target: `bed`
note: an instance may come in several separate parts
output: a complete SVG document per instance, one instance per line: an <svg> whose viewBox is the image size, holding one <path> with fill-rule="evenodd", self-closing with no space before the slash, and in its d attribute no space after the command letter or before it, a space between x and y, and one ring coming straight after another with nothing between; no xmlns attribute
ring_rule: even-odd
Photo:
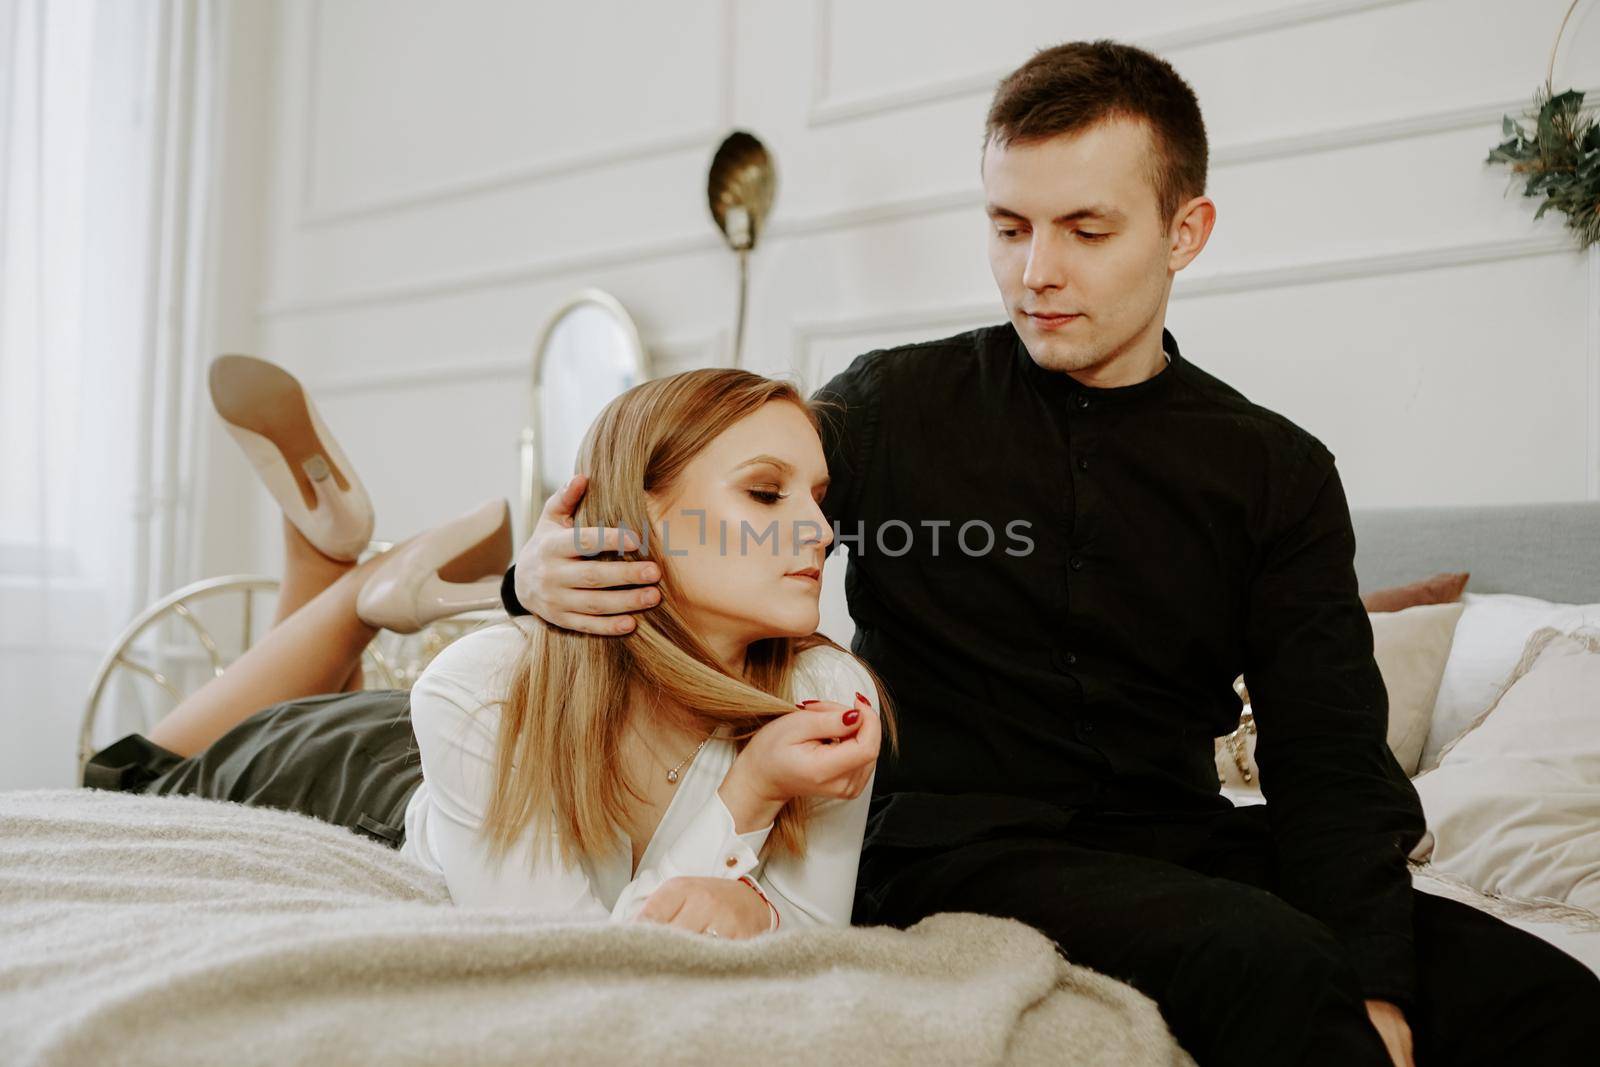
<svg viewBox="0 0 1600 1067"><path fill-rule="evenodd" d="M74 789L0 793L0 1063L30 1067L106 1062L128 1065L370 1064L701 1063L758 1058L766 1064L1033 1064L1061 1059L1129 1067L1193 1067L1151 1001L1130 986L1064 960L1046 936L1015 921L971 914L934 915L910 928L787 929L747 941L725 941L648 925L574 924L520 910L456 908L442 881L369 838L297 814L181 796L154 797ZM242 575L197 582L141 612L107 654L83 717L79 758L128 729L139 728L189 685L219 670L264 621L260 597L276 588L269 577ZM490 619L454 619L368 658L369 684L406 686L447 641ZM120 679L158 703L131 702L131 713L106 699Z"/></svg>
<svg viewBox="0 0 1600 1067"><path fill-rule="evenodd" d="M1127 1067L1188 1065L1152 1002L1128 986L1064 961L1044 935L1011 920L961 914L933 915L912 928L798 928L735 942L648 924L565 924L517 910L456 908L440 879L370 839L296 814L179 796L151 797L80 789L0 793L0 1062L12 1067L283 1065L454 1065L713 1063L1036 1064L1060 1059Z"/></svg>
<svg viewBox="0 0 1600 1067"><path fill-rule="evenodd" d="M346 1064L696 1061L735 1056L773 1063L1029 1063L1061 1057L1100 1064L1189 1064L1148 1000L1129 987L1062 960L1047 939L1017 922L972 915L937 915L910 929L792 930L747 942L718 942L665 929L567 926L524 914L453 908L442 885L372 840L295 815L180 797L151 798L66 790L0 794L0 1063L37 1065L110 1061L133 1064L340 1062ZM1376 510L1355 513L1362 589L1401 584L1444 570L1471 569L1473 592L1513 592L1567 602L1600 603L1600 503L1522 507ZM1600 972L1600 919L1589 913L1491 897L1421 867L1414 871L1418 888L1466 900L1552 942Z"/></svg>
<svg viewBox="0 0 1600 1067"><path fill-rule="evenodd" d="M1600 502L1436 508L1359 509L1351 513L1357 537L1356 567L1362 591L1399 586L1439 572L1470 570L1470 595L1514 594L1563 604L1600 605ZM1571 906L1488 895L1423 863L1412 866L1416 888L1467 902L1557 945L1600 975L1600 916ZM1260 803L1260 792L1224 788L1234 803Z"/></svg>

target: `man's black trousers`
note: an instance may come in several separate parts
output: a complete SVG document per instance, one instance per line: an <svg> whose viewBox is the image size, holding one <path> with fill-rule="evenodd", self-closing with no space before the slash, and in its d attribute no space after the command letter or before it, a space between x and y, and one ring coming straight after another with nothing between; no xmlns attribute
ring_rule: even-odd
<svg viewBox="0 0 1600 1067"><path fill-rule="evenodd" d="M1367 1014L1355 973L1329 928L1277 897L1265 806L1190 813L1075 812L1059 825L965 834L964 839L939 845L870 842L859 874L855 923L907 926L934 912L959 911L1014 918L1043 931L1068 959L1129 983L1156 1001L1175 1036L1200 1065L1385 1065L1391 1062ZM1575 959L1533 935L1459 902L1414 890L1414 932L1418 979L1415 1002L1406 1012L1419 1065L1574 1065L1600 1063L1600 979Z"/></svg>

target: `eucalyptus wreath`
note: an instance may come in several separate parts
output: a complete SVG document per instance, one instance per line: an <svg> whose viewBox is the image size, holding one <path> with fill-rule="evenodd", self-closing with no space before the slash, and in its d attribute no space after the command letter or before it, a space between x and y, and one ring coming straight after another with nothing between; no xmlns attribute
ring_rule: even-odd
<svg viewBox="0 0 1600 1067"><path fill-rule="evenodd" d="M1531 132L1509 116L1503 117L1502 130L1507 139L1490 152L1485 162L1506 164L1524 181L1524 197L1545 197L1535 214L1536 220L1553 208L1566 215L1566 226L1578 235L1581 249L1600 241L1600 128L1593 116L1583 113L1584 92L1572 90L1553 95L1548 84L1534 97L1537 111Z"/></svg>

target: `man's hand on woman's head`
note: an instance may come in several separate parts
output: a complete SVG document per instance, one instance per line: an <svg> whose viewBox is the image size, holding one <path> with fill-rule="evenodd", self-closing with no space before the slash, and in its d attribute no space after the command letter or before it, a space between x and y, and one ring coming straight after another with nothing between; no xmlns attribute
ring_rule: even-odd
<svg viewBox="0 0 1600 1067"><path fill-rule="evenodd" d="M519 602L546 622L569 630L598 635L617 635L630 632L636 623L630 613L649 609L659 603L660 594L653 584L661 577L657 563L593 559L594 554L638 549L637 533L613 527L575 527L574 514L588 486L587 476L577 475L547 500L535 528L515 559L514 591Z"/></svg>

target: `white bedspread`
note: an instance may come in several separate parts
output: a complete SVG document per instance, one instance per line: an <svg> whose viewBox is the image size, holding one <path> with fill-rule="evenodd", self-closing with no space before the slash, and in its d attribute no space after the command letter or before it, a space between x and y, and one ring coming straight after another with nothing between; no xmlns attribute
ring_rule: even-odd
<svg viewBox="0 0 1600 1067"><path fill-rule="evenodd" d="M63 1065L452 1064L751 1062L770 1064L861 1062L910 1065L1069 1062L1105 1065L1193 1064L1172 1040L1153 1003L1130 987L1062 960L1046 938L1019 922L965 914L934 915L908 931L871 928L784 931L747 941L721 941L656 926L553 924L516 911L456 908L441 883L388 848L333 826L297 815L199 799L56 790L0 793L0 1063L24 1067Z"/></svg>

